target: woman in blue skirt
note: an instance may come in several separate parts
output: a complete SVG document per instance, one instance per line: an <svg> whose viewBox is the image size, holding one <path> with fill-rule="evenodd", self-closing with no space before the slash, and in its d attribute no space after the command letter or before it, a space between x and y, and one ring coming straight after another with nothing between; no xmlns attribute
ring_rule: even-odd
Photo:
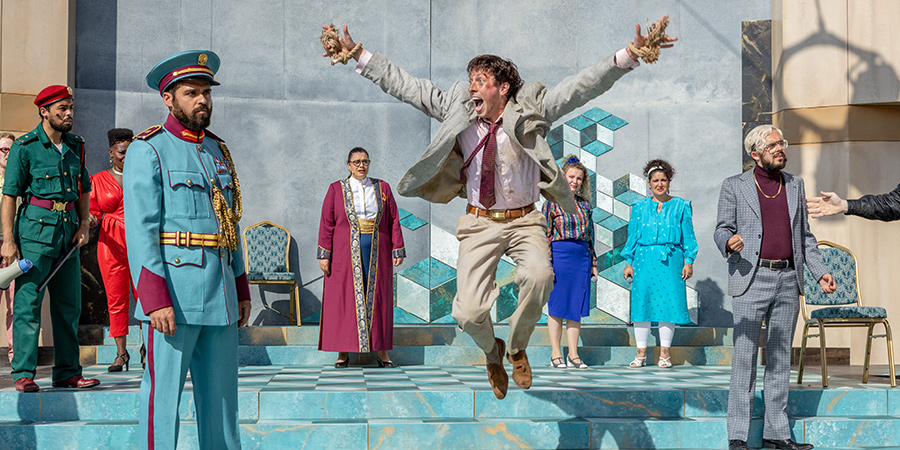
<svg viewBox="0 0 900 450"><path fill-rule="evenodd" d="M566 159L563 171L574 195L577 208L574 214L567 214L558 203L545 202L542 209L548 223L548 237L551 243L552 262L555 275L554 286L548 301L548 329L552 348L551 367L558 368L570 367L584 369L588 367L580 358L577 351L581 318L589 316L590 310L589 301L591 282L591 277L597 275L596 262L593 246L593 224L591 216L591 188L587 170L577 157L570 155ZM563 319L567 322L568 357L563 361L560 345Z"/></svg>
<svg viewBox="0 0 900 450"><path fill-rule="evenodd" d="M669 185L675 171L667 161L657 159L649 162L643 170L653 196L635 202L632 206L627 241L621 253L626 263L623 274L627 280L633 278L631 293L631 317L634 327L637 355L629 366L640 367L645 366L647 345L651 322L657 322L659 327L660 351L658 366L662 368L672 368L670 349L674 333L674 325L691 324L687 306L685 281L693 275L692 265L698 250L692 223L692 209L689 201L669 195Z"/></svg>

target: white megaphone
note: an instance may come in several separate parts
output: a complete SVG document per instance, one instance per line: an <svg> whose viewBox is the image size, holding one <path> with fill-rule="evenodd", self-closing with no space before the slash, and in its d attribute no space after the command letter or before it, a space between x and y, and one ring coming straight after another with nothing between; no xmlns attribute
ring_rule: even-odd
<svg viewBox="0 0 900 450"><path fill-rule="evenodd" d="M12 281L19 276L31 269L33 265L31 261L27 259L20 259L22 260L17 260L7 267L0 269L0 289L7 289Z"/></svg>

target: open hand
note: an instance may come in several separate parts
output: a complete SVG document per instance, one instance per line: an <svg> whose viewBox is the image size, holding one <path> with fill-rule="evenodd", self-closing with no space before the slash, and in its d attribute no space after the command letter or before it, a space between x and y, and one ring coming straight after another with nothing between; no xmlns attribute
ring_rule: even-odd
<svg viewBox="0 0 900 450"><path fill-rule="evenodd" d="M835 215L847 212L847 202L833 192L826 192L822 191L820 197L815 197L807 199L807 203L808 213L811 218L816 218Z"/></svg>

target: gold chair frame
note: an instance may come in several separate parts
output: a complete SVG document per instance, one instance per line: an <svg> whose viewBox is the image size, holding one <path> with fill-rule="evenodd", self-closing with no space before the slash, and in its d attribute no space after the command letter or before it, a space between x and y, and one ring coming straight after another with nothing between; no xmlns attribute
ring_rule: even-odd
<svg viewBox="0 0 900 450"><path fill-rule="evenodd" d="M291 297L289 321L296 326L300 326L299 309L299 284L297 279L292 281L284 280L248 280L249 284L276 285L292 285L291 290ZM289 263L290 233L286 228L268 221L261 221L243 229L242 234L242 238L244 246L244 251L245 273L249 273L249 261L248 248L246 238L247 231L255 227L263 225L267 225L278 228L284 231L287 235L285 251L285 270L290 271Z"/></svg>
<svg viewBox="0 0 900 450"><path fill-rule="evenodd" d="M818 337L820 346L823 388L828 386L828 380L826 350L825 328L831 327L835 328L842 327L867 327L867 342L862 383L868 383L871 350L873 338L886 337L891 387L896 387L892 335L890 326L887 318L836 318L810 319L809 308L803 295L801 301L801 309L804 322L797 383L802 383L803 374L806 352L807 338ZM855 264L856 306L862 306L859 282L859 265L856 256L850 249L832 242L823 240L818 242L818 246L827 246L846 251L852 256ZM884 326L885 334L881 335L873 335L873 328L880 323ZM809 329L815 323L819 331L818 334L809 334ZM810 305L823 307L836 306L854 306L851 304L845 305Z"/></svg>

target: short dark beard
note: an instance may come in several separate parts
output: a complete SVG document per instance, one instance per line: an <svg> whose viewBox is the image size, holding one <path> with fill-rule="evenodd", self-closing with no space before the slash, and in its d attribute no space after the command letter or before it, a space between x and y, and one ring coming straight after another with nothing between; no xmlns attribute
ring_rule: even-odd
<svg viewBox="0 0 900 450"><path fill-rule="evenodd" d="M177 101L172 101L172 114L185 128L191 131L198 132L202 131L207 128L210 124L212 109L212 104L204 108L207 112L207 115L203 118L196 114L200 109L194 111L195 116L189 116L181 107Z"/></svg>
<svg viewBox="0 0 900 450"><path fill-rule="evenodd" d="M48 118L48 121L54 130L62 133L69 132L73 127L73 122L69 124L66 124L61 121L57 123L52 118Z"/></svg>
<svg viewBox="0 0 900 450"><path fill-rule="evenodd" d="M760 161L762 168L768 172L772 173L781 171L785 166L787 162L787 157L785 156L782 163L779 165L773 162L769 161L768 162L761 159Z"/></svg>

